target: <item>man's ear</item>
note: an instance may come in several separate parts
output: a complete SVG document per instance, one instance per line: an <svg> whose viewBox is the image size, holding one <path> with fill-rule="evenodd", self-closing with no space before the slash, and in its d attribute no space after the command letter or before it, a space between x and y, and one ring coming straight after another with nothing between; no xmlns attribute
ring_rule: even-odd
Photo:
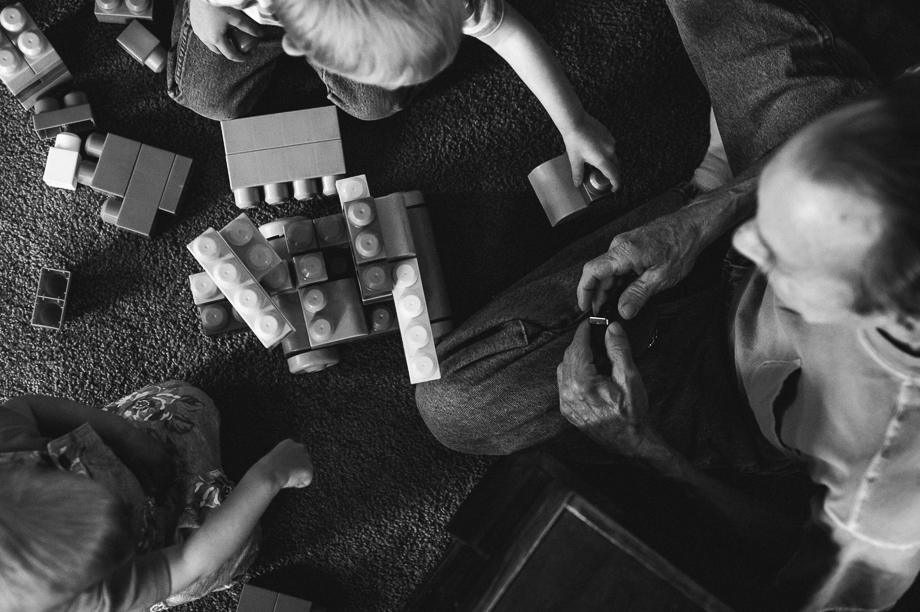
<svg viewBox="0 0 920 612"><path fill-rule="evenodd" d="M291 56L303 56L305 55L304 51L299 48L293 40L289 34L285 34L282 40L282 47L285 53Z"/></svg>

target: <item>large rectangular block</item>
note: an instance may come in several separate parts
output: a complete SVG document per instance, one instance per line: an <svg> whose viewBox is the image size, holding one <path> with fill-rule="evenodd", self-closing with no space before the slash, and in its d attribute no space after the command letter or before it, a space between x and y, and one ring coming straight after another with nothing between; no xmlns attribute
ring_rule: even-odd
<svg viewBox="0 0 920 612"><path fill-rule="evenodd" d="M231 189L238 189L319 177L344 172L344 159L341 147L341 141L326 141L278 148L232 154L226 156Z"/></svg>
<svg viewBox="0 0 920 612"><path fill-rule="evenodd" d="M411 384L440 379L439 364L435 348L433 335L417 260L408 259L395 263L393 297Z"/></svg>
<svg viewBox="0 0 920 612"><path fill-rule="evenodd" d="M146 145L142 145L135 164L116 223L117 227L143 235L149 236L152 231L165 185L175 157L174 153Z"/></svg>
<svg viewBox="0 0 920 612"><path fill-rule="evenodd" d="M313 348L331 345L355 338L368 335L368 331L356 282L353 277L310 286L299 290L302 305L310 343Z"/></svg>
<svg viewBox="0 0 920 612"><path fill-rule="evenodd" d="M248 152L340 139L339 125L335 106L324 107L224 121L221 123L226 155Z"/></svg>
<svg viewBox="0 0 920 612"><path fill-rule="evenodd" d="M167 213L175 215L185 196L185 190L193 164L192 159L180 155L176 155L168 177L158 208Z"/></svg>
<svg viewBox="0 0 920 612"><path fill-rule="evenodd" d="M141 148L141 143L111 133L106 136L101 154L97 163L95 173L90 185L94 189L111 196L124 197Z"/></svg>

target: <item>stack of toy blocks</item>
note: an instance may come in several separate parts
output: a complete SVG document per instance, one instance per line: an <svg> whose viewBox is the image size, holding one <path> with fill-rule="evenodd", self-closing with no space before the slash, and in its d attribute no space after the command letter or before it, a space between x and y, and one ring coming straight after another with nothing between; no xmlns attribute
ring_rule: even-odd
<svg viewBox="0 0 920 612"><path fill-rule="evenodd" d="M246 584L242 591L236 612L310 612L312 607L311 602Z"/></svg>
<svg viewBox="0 0 920 612"><path fill-rule="evenodd" d="M53 138L63 132L79 133L95 129L95 120L87 97L83 92L73 91L63 97L64 108L63 109L55 98L48 96L39 98L34 105L33 127L37 135L42 139Z"/></svg>
<svg viewBox="0 0 920 612"><path fill-rule="evenodd" d="M37 99L62 83L72 79L72 76L53 47L20 3L16 3L5 8L0 13L0 75L0 79L26 110L31 109Z"/></svg>
<svg viewBox="0 0 920 612"><path fill-rule="evenodd" d="M572 181L571 165L566 153L540 165L529 174L528 178L552 226L569 219L586 210L589 205L612 191L612 185L605 175L597 169L586 165L584 179L580 187L575 187Z"/></svg>
<svg viewBox="0 0 920 612"><path fill-rule="evenodd" d="M35 299L31 324L34 326L57 331L61 329L66 312L70 288L70 272L51 268L42 268Z"/></svg>
<svg viewBox="0 0 920 612"><path fill-rule="evenodd" d="M152 0L95 0L95 6L94 11L97 21L104 23L128 24L132 20L138 19L143 20L152 21L153 17L153 5Z"/></svg>
<svg viewBox="0 0 920 612"><path fill-rule="evenodd" d="M242 215L219 232L210 228L188 245L189 250L240 317L253 331L266 348L273 348L295 330L290 322L258 281L282 261L246 216Z"/></svg>
<svg viewBox="0 0 920 612"><path fill-rule="evenodd" d="M274 205L292 198L300 200L316 197L321 191L316 179L323 179L324 192L328 195L334 194L334 190L330 190L332 178L345 173L345 168L336 107L324 107L221 122L229 177L236 204L239 208L249 208L263 201Z"/></svg>
<svg viewBox="0 0 920 612"><path fill-rule="evenodd" d="M87 137L84 148L87 156L97 158L96 162L85 160L80 164L76 181L87 185L109 197L102 208L101 215L103 220L125 230L150 237L159 211L175 215L182 200L193 161L189 158L112 134L105 135L94 133Z"/></svg>

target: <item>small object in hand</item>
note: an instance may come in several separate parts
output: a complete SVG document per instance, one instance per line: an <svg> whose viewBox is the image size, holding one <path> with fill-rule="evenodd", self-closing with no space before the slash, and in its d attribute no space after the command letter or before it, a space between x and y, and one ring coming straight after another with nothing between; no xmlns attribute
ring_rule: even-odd
<svg viewBox="0 0 920 612"><path fill-rule="evenodd" d="M618 310L618 304L620 296L629 283L624 283L612 293L596 315L590 317L589 322L591 326L591 347L597 372L601 375L608 376L612 373L612 364L607 353L605 339L607 327L612 323L617 322L622 326L627 336L634 360L638 360L654 343L657 337L657 309L653 303L648 303L640 310L636 316L629 320L623 319Z"/></svg>

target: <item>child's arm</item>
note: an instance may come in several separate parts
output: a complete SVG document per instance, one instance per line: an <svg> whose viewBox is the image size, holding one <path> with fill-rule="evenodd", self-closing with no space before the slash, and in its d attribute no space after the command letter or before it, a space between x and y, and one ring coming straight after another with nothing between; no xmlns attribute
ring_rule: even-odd
<svg viewBox="0 0 920 612"><path fill-rule="evenodd" d="M11 398L2 407L33 417L40 433L44 437L54 438L65 434L87 423L135 475L146 492L155 497L166 491L172 480L174 469L170 455L159 441L130 425L128 421L117 415L67 399L40 395L30 395Z"/></svg>
<svg viewBox="0 0 920 612"><path fill-rule="evenodd" d="M204 0L187 0L190 2L189 11L192 29L205 46L215 53L220 54L232 61L241 62L246 60L248 56L237 48L231 34L234 28L257 38L261 38L263 34L260 26L240 9L227 6L215 6Z"/></svg>
<svg viewBox="0 0 920 612"><path fill-rule="evenodd" d="M207 576L218 570L227 559L241 548L271 501L281 489L294 487L301 488L308 486L313 479L313 466L309 453L303 445L289 439L283 441L254 465L244 476L237 486L220 506L211 512L204 523L182 544L163 550L170 570L172 594L180 592L202 577Z"/></svg>
<svg viewBox="0 0 920 612"><path fill-rule="evenodd" d="M609 178L615 190L620 184L618 163L615 153L615 140L608 130L585 111L554 54L537 30L511 6L506 3L502 22L495 31L478 39L491 47L506 60L538 99L547 111L563 138L572 167L573 179L576 186L581 184L584 172L584 162L594 166Z"/></svg>

